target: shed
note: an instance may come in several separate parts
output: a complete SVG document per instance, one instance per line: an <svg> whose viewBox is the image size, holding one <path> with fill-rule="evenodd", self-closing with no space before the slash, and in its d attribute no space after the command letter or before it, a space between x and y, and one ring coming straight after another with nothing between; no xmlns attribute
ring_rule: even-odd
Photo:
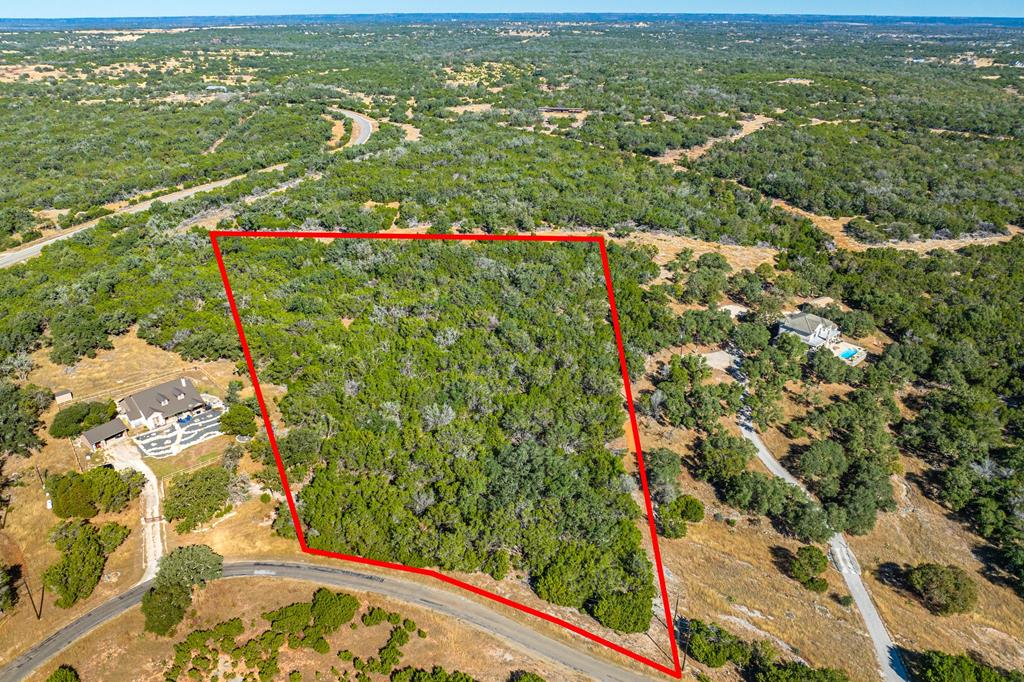
<svg viewBox="0 0 1024 682"><path fill-rule="evenodd" d="M64 389L56 392L54 395L55 404L59 405L64 404L70 402L73 398L73 394L71 390Z"/></svg>

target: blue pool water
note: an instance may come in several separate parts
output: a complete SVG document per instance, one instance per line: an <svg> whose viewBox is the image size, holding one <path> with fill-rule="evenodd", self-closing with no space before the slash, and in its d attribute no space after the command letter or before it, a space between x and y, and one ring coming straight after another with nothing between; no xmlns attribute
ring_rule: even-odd
<svg viewBox="0 0 1024 682"><path fill-rule="evenodd" d="M851 348L844 351L840 354L840 357L845 360L850 360L859 352L855 349Z"/></svg>

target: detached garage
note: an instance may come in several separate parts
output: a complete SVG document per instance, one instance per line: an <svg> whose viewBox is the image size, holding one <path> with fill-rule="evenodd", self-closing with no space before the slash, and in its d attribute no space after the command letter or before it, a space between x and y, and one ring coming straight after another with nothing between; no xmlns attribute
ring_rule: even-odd
<svg viewBox="0 0 1024 682"><path fill-rule="evenodd" d="M83 432L82 438L92 451L95 451L110 441L121 437L128 431L128 427L119 419L114 419L110 421Z"/></svg>

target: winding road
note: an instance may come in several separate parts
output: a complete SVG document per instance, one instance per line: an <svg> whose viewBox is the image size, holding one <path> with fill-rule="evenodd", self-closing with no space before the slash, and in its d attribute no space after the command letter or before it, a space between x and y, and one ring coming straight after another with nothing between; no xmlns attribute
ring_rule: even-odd
<svg viewBox="0 0 1024 682"><path fill-rule="evenodd" d="M366 143L370 138L373 131L374 121L366 116L350 110L342 109L335 110L354 122L352 136L348 142L344 145L345 147L361 145Z"/></svg>
<svg viewBox="0 0 1024 682"><path fill-rule="evenodd" d="M837 533L828 540L829 551L834 564L839 571L865 623L866 628L871 639L882 678L888 682L907 682L911 679L894 643L871 598L867 587L862 578L860 565L843 534ZM739 425L743 436L755 445L759 459L772 474L807 493L806 488L782 466L767 448L748 420L741 418Z"/></svg>
<svg viewBox="0 0 1024 682"><path fill-rule="evenodd" d="M288 165L283 163L243 174L179 190L117 209L109 215L138 213L149 209L155 202L172 203L191 197L197 194L219 188L246 177L252 173L261 173L282 170ZM8 268L28 260L40 254L44 247L69 238L82 231L93 227L99 223L102 217L73 226L53 235L33 242L26 246L0 254L0 269ZM336 110L354 122L352 136L345 147L365 144L371 137L374 127L374 121L368 117L352 110Z"/></svg>
<svg viewBox="0 0 1024 682"><path fill-rule="evenodd" d="M395 599L453 617L475 629L497 637L521 649L563 665L589 677L608 682L648 682L657 678L626 670L594 658L582 650L538 632L481 604L451 592L407 580L400 576L371 574L352 569L294 562L249 561L224 563L224 578L259 577L275 577L308 581L337 588L368 592ZM138 605L152 580L139 584L68 624L26 652L0 671L0 682L18 682L73 643L115 617Z"/></svg>

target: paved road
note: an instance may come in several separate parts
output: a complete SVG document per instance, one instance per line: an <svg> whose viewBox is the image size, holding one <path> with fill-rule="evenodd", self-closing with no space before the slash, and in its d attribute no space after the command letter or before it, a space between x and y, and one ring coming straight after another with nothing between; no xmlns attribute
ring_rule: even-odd
<svg viewBox="0 0 1024 682"><path fill-rule="evenodd" d="M861 614L872 642L881 678L887 682L909 682L910 677L894 643L871 598L867 587L862 578L860 565L843 535L836 533L828 542L830 554ZM743 411L739 414L738 422L742 435L756 447L758 458L773 475L800 489L811 497L805 486L789 472L770 452L754 428L747 412ZM734 355L734 367L739 361Z"/></svg>
<svg viewBox="0 0 1024 682"><path fill-rule="evenodd" d="M665 678L657 673L646 675L622 669L593 658L577 647L552 639L492 610L488 607L454 593L406 580L400 576L379 576L350 569L301 563L269 562L228 562L224 568L224 577L271 576L309 581L337 588L364 591L396 599L454 617L473 628L495 636L521 649L569 667L584 675L607 682L648 682ZM76 641L104 623L138 604L151 582L145 582L134 587L62 628L18 658L0 672L0 682L17 682Z"/></svg>
<svg viewBox="0 0 1024 682"><path fill-rule="evenodd" d="M39 254L44 247L56 242L67 239L80 232L95 226L102 218L97 218L69 228L48 238L36 242L28 246L0 254L0 269L7 268L27 260ZM204 184L170 193L116 210L113 214L131 214L141 212L150 208L156 200L165 203L172 203L199 193L225 186L246 176L241 175ZM284 167L284 164L262 170L266 171L278 170Z"/></svg>
<svg viewBox="0 0 1024 682"><path fill-rule="evenodd" d="M354 122L355 124L352 138L346 143L345 147L365 144L369 139L373 131L374 122L369 118L357 112L343 109L338 109L337 111Z"/></svg>
<svg viewBox="0 0 1024 682"><path fill-rule="evenodd" d="M0 269L7 268L39 255L44 247L56 242L67 239L80 232L95 226L102 218L98 218L66 229L57 234L38 241L30 245L0 254ZM173 203L186 198L227 185L246 176L240 175L229 178L215 181L180 190L118 209L113 214L131 214L148 210L154 202ZM337 110L355 123L353 136L345 146L361 145L366 143L372 135L374 122L369 118L352 110ZM279 164L255 171L257 173L274 171L284 169L287 164Z"/></svg>

